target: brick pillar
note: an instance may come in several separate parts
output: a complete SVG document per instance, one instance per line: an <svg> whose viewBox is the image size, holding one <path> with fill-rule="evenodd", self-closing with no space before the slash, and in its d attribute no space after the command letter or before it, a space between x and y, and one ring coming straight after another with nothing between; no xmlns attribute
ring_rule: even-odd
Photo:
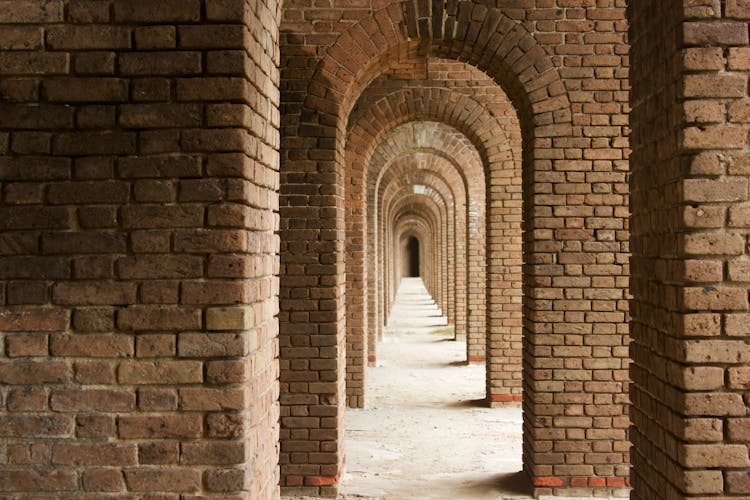
<svg viewBox="0 0 750 500"><path fill-rule="evenodd" d="M748 446L750 438L746 393L750 362L748 299L749 272L747 242L750 226L747 208L750 161L748 87L750 2L734 0L723 2L639 1L629 5L633 61L632 70L632 244L632 383L633 498L648 499L740 496L750 494Z"/></svg>
<svg viewBox="0 0 750 500"><path fill-rule="evenodd" d="M223 0L1 0L0 5L0 232L0 495L68 495L80 499L162 492L168 498L195 493L205 498L273 498L278 496L277 256L278 152L278 2L249 3Z"/></svg>
<svg viewBox="0 0 750 500"><path fill-rule="evenodd" d="M282 485L290 488L289 493L309 495L335 496L343 464L346 359L345 350L344 186L343 151L336 141L344 132L329 124L335 120L324 112L306 110L302 112L304 123L295 123L300 117L290 113L284 115L287 124L282 146L280 221L281 248L280 297L281 462Z"/></svg>

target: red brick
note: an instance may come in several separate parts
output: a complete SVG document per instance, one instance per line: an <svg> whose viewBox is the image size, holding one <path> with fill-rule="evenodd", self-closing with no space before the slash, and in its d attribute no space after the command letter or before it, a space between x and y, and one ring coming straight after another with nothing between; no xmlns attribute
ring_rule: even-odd
<svg viewBox="0 0 750 500"><path fill-rule="evenodd" d="M193 492L199 490L201 485L201 474L199 470L187 468L145 468L139 468L127 469L124 471L126 483L129 491L138 492L161 491L184 492Z"/></svg>
<svg viewBox="0 0 750 500"><path fill-rule="evenodd" d="M59 22L63 20L63 10L64 6L62 0L46 0L42 1L30 0L0 0L0 23L36 23Z"/></svg>
<svg viewBox="0 0 750 500"><path fill-rule="evenodd" d="M45 335L40 335L10 335L6 336L6 343L5 351L8 357L36 356L46 356L48 353L48 337Z"/></svg>
<svg viewBox="0 0 750 500"><path fill-rule="evenodd" d="M125 486L124 479L121 471L112 469L93 469L84 471L82 478L84 491L101 492L125 492Z"/></svg>
<svg viewBox="0 0 750 500"><path fill-rule="evenodd" d="M44 416L27 415L21 416L11 416L8 415L0 417L1 428L0 426L0 435L7 438L54 437L60 438L72 436L73 428L73 424L70 418L58 415Z"/></svg>
<svg viewBox="0 0 750 500"><path fill-rule="evenodd" d="M18 331L59 331L66 330L69 325L69 319L68 312L60 309L42 308L35 309L27 309L15 311L6 311L0 312L0 330L13 332Z"/></svg>
<svg viewBox="0 0 750 500"><path fill-rule="evenodd" d="M62 465L98 465L103 466L120 465L133 465L136 461L136 448L134 444L112 443L98 443L94 444L82 443L60 443L55 445L53 449L52 463Z"/></svg>
<svg viewBox="0 0 750 500"><path fill-rule="evenodd" d="M180 404L180 408L186 411L206 411L239 410L243 409L245 403L243 395L241 391L234 389L192 388L179 389Z"/></svg>
<svg viewBox="0 0 750 500"><path fill-rule="evenodd" d="M41 49L43 42L43 31L40 27L28 26L2 26L0 29L0 50L28 50Z"/></svg>
<svg viewBox="0 0 750 500"><path fill-rule="evenodd" d="M157 5L155 5L149 0L116 0L114 8L115 20L119 22L142 22L151 23L188 22L200 20L201 6L200 0L165 0Z"/></svg>
<svg viewBox="0 0 750 500"><path fill-rule="evenodd" d="M171 384L175 385L180 384L201 383L203 379L202 363L194 361L164 361L129 361L121 363L118 370L118 381L122 384Z"/></svg>
<svg viewBox="0 0 750 500"><path fill-rule="evenodd" d="M146 438L150 439L159 438L177 438L184 439L201 437L202 431L202 418L198 415L176 415L172 416L146 417L119 417L118 422L119 436L124 439L131 439Z"/></svg>
<svg viewBox="0 0 750 500"><path fill-rule="evenodd" d="M186 278L197 278L202 276L202 259L197 257L170 255L163 256L148 256L128 257L119 260L118 264L119 274L122 279Z"/></svg>
<svg viewBox="0 0 750 500"><path fill-rule="evenodd" d="M156 441L143 443L139 445L139 463L143 465L171 464L175 464L179 462L179 442L167 441Z"/></svg>
<svg viewBox="0 0 750 500"><path fill-rule="evenodd" d="M187 308L182 308L151 306L132 306L123 310L118 313L117 322L119 328L126 330L187 330L200 328L201 324L201 317L200 310Z"/></svg>
<svg viewBox="0 0 750 500"><path fill-rule="evenodd" d="M181 75L200 74L202 68L201 55L199 52L188 52L158 52L124 53L120 55L119 62L121 74L129 76L158 75Z"/></svg>
<svg viewBox="0 0 750 500"><path fill-rule="evenodd" d="M67 389L61 389L53 391L50 402L50 406L54 411L65 412L123 412L132 411L135 406L135 397L134 393L124 390L89 389L85 390Z"/></svg>
<svg viewBox="0 0 750 500"><path fill-rule="evenodd" d="M3 491L14 492L30 492L34 491L53 492L72 492L77 490L77 477L75 473L71 471L38 471L26 469L13 469L9 467L0 471L0 487Z"/></svg>
<svg viewBox="0 0 750 500"><path fill-rule="evenodd" d="M47 46L54 50L82 50L105 49L126 49L130 47L130 32L126 27L101 25L62 25L47 27Z"/></svg>
<svg viewBox="0 0 750 500"><path fill-rule="evenodd" d="M6 207L0 209L0 229L7 230L30 229L69 229L72 225L71 211L69 209L60 207Z"/></svg>
<svg viewBox="0 0 750 500"><path fill-rule="evenodd" d="M122 127L127 128L163 128L186 127L196 127L200 126L202 118L202 111L200 106L192 104L130 104L121 107L119 122Z"/></svg>
<svg viewBox="0 0 750 500"><path fill-rule="evenodd" d="M729 22L715 23L690 22L684 24L684 40L687 45L701 45L705 46L720 45L748 45L748 29L746 24Z"/></svg>
<svg viewBox="0 0 750 500"><path fill-rule="evenodd" d="M97 358L102 357L106 358L129 357L134 354L133 340L131 337L123 335L96 335L89 334L85 335L52 335L50 342L50 352L53 356L66 357L82 357Z"/></svg>

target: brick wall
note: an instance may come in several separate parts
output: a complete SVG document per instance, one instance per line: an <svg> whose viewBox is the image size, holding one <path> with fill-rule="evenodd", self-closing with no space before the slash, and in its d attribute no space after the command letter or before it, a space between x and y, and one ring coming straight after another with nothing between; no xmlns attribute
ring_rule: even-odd
<svg viewBox="0 0 750 500"><path fill-rule="evenodd" d="M0 15L0 306L0 494L63 495L80 498L161 493L167 499L185 495L221 498L275 498L278 494L277 312L278 194L278 3L231 0L1 0Z"/></svg>
<svg viewBox="0 0 750 500"><path fill-rule="evenodd" d="M747 425L746 384L748 355L747 218L749 150L748 77L749 70L748 26L750 3L730 0L723 2L635 1L628 7L633 51L632 98L633 151L632 160L633 261L632 381L633 499L740 497L750 493Z"/></svg>

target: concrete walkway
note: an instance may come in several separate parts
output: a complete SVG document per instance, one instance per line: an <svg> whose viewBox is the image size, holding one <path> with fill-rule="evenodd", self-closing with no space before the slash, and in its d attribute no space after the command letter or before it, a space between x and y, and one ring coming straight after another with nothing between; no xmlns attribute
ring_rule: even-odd
<svg viewBox="0 0 750 500"><path fill-rule="evenodd" d="M348 410L346 437L347 466L340 489L341 498L426 499L488 499L529 498L530 488L521 473L521 408L488 409L479 403L484 397L485 377L484 366L464 364L466 343L452 341L453 333L419 278L403 279L383 340L378 349L378 366L367 371L366 410Z"/></svg>
<svg viewBox="0 0 750 500"><path fill-rule="evenodd" d="M522 416L520 407L489 409L482 404L485 394L485 369L483 365L467 365L465 361L466 343L453 341L453 331L425 289L421 279L403 279L382 343L378 346L378 366L368 368L366 384L366 409L346 411L346 466L339 490L339 499L486 499L532 499L530 485L522 472Z"/></svg>

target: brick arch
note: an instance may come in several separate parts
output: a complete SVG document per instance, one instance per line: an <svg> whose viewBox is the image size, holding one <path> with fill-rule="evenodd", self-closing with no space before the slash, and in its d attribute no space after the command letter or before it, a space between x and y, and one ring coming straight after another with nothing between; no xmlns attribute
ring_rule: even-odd
<svg viewBox="0 0 750 500"><path fill-rule="evenodd" d="M402 238L407 235L414 235L419 239L421 248L424 248L423 254L425 263L420 262L420 267L427 272L420 274L425 274L428 280L434 273L432 266L432 247L434 244L431 231L427 222L419 215L412 213L403 214L403 216L394 229L394 234ZM428 282L423 278L426 287Z"/></svg>
<svg viewBox="0 0 750 500"><path fill-rule="evenodd" d="M414 231L404 227L404 225L400 225L396 232L399 236L400 243L399 248L401 253L394 259L396 262L400 262L402 278L407 277L412 277L410 272L408 276L404 274L405 269L411 268L412 259L407 259L404 254L404 251L412 240L416 241L419 247L419 265L418 270L420 279L424 280L424 276L431 274L431 269L426 269L424 262L428 260L425 257L425 250L422 249L423 243L423 239Z"/></svg>
<svg viewBox="0 0 750 500"><path fill-rule="evenodd" d="M472 319L467 328L467 337L477 340L469 343L469 359L480 360L487 356L487 399L503 402L521 399L521 354L519 349L522 324L520 319L521 283L521 171L520 159L514 157L512 137L502 129L508 120L500 120L472 96L448 88L402 88L384 95L367 107L358 106L356 122L351 124L347 146L347 203L362 199L364 190L370 195L377 178L374 170L365 163L367 155L373 156L380 146L373 146L391 130L412 120L426 120L439 122L451 127L466 137L464 144L474 149L485 167L479 169L473 161L465 165L474 168L481 178L473 187L472 192L482 206L492 206L492 213L486 214L493 226L484 231L483 218L479 220L470 240L469 296L472 300L467 316ZM496 290L490 298L487 287L486 262L490 264L489 288ZM485 332L490 332L494 349L487 349ZM361 186L360 172L367 171L366 189ZM371 196L366 199L368 208L377 203ZM492 202L485 200L485 189L492 193ZM494 326L487 329L487 315ZM364 218L364 210L359 208L358 216ZM364 230L364 220L359 227ZM486 255L485 248L491 249Z"/></svg>
<svg viewBox="0 0 750 500"><path fill-rule="evenodd" d="M373 155L367 177L368 233L368 255L374 255L373 265L379 265L382 249L378 248L376 234L379 218L380 199L378 195L383 174L392 163L405 155L415 155L423 163L427 159L426 169L445 170L440 166L450 167L444 177L454 186L462 186L466 194L461 212L469 209L469 199L476 210L468 212L459 228L461 232L460 246L469 249L472 259L465 260L466 267L458 272L459 281L455 286L461 290L460 296L464 298L462 306L449 315L450 320L455 320L456 330L462 338L469 337L467 357L484 355L484 329L474 322L471 336L467 335L467 311L473 307L467 301L466 276L473 273L473 279L480 282L484 280L484 268L482 260L484 241L479 237L483 232L485 221L485 205L484 176L478 152L464 134L448 125L437 122L410 122L391 129L385 136ZM399 132L405 128L409 129L420 128L429 141L420 140L416 132L412 140ZM478 228L471 241L467 241L466 231L469 226ZM392 136L397 136L399 140L392 140ZM468 266L476 266L471 271Z"/></svg>
<svg viewBox="0 0 750 500"><path fill-rule="evenodd" d="M396 251L397 241L394 237L394 230L400 217L407 213L421 214L432 223L431 232L433 236L432 268L434 272L434 278L428 279L425 284L432 297L439 297L442 292L442 284L446 269L445 262L446 233L444 229L445 213L442 197L436 191L426 194L416 194L408 188L403 188L394 195L387 214L386 244L390 247L391 252ZM389 272L384 273L383 278L386 282L386 288L389 292L387 306L392 305L398 285L397 276L392 265Z"/></svg>
<svg viewBox="0 0 750 500"><path fill-rule="evenodd" d="M364 151L364 155L370 155L364 185L366 195L367 219L367 254L376 258L369 260L368 276L376 274L375 268L382 265L377 239L378 211L378 200L375 194L378 190L379 175L382 170L395 157L415 151L427 151L442 156L454 166L460 179L457 179L478 203L480 210L477 216L481 219L476 225L483 227L484 210L484 175L479 154L474 146L463 133L448 125L438 122L412 122L402 123L394 126L384 125L385 129L382 133L373 136L374 130L359 130L359 123L366 125L376 123L371 115L364 113L361 120L357 120L350 134L351 139L347 144L347 151ZM379 335L387 313L382 306L382 302L374 300L378 296L378 281L368 278L368 290L370 297L368 304L368 319L370 330ZM449 316L455 321L457 331L463 336L467 334L466 320L467 304ZM353 161L347 163L351 186L356 184L352 177L361 175L357 169L361 164ZM465 270L460 274L462 290L466 285L466 279L464 274L469 271ZM473 330L479 334L485 330L478 326ZM475 242L479 252L483 242ZM371 144L378 144L373 150ZM355 136L362 140L352 140ZM478 339L482 335L473 335ZM461 296L468 296L464 291Z"/></svg>
<svg viewBox="0 0 750 500"><path fill-rule="evenodd" d="M386 165L390 155L406 147L442 149L445 157L455 156L451 161L461 174L463 184L467 183L464 167L472 179L472 198L478 200L478 206L484 207L484 176L477 149L460 131L447 125L441 125L445 141L438 140L440 136L429 135L433 141L413 139L392 143L386 139L417 116L407 115L393 117L393 112L380 117L375 113L362 112L351 126L347 143L346 154L347 303L351 307L367 306L367 315L349 314L348 336L358 339L357 351L347 358L358 365L364 364L362 332L375 330L375 336L380 334L381 325L385 324L388 294L379 292L376 277L376 262L367 256L376 255L377 200L374 196L381 164ZM442 94L437 97L456 104L452 107L444 107L439 110L427 105L418 115L455 124L474 136L482 134L485 157L496 162L509 155L509 147L482 131L480 127L491 128L492 116L470 97L451 92L451 97ZM472 348L475 352L466 355L471 359L484 359L484 307L483 292L484 274L483 251L484 241L475 239L472 248L472 279L466 279L477 287L470 295L476 302L471 309L480 320L472 320ZM476 225L480 229L478 237L484 224L483 213L480 209ZM362 371L355 367L357 377L363 377ZM370 341L370 353L377 349ZM370 295L365 303L365 291Z"/></svg>
<svg viewBox="0 0 750 500"><path fill-rule="evenodd" d="M399 227L403 221L413 218L420 218L428 229L430 248L430 267L432 273L425 282L426 289L434 296L437 292L437 285L441 277L442 271L440 264L442 260L441 243L442 237L440 225L439 209L434 199L421 195L407 195L401 197L399 201L395 206L395 211L390 219L386 242L390 249L389 254L397 255L398 238L396 237ZM393 265L384 267L384 272L381 278L386 281L390 294L388 305L391 305L394 298L398 282L398 275Z"/></svg>
<svg viewBox="0 0 750 500"><path fill-rule="evenodd" d="M441 122L412 121L391 128L381 136L371 155L366 183L368 215L367 228L368 255L376 257L369 260L371 267L368 272L374 273L374 267L381 265L381 250L377 245L378 206L380 202L377 195L383 169L401 155L419 151L442 157L455 171L455 175L446 172L446 178L455 186L461 184L478 206L478 210L472 211L479 220L474 222L479 228L484 226L484 175L481 158L471 141L460 131ZM462 306L458 307L453 303L448 311L449 321L455 324L456 332L464 339L467 335L467 311L470 307L466 302L467 297L466 286L468 269L464 268L456 271L457 279L454 294L464 298ZM375 304L371 301L368 305L374 306L368 317L376 322L370 329L378 334L385 318L380 304ZM482 334L471 336L477 340L466 345L483 344L483 328L475 327L474 332ZM368 291L376 295L378 282L368 278ZM462 234L458 242L459 247L469 246ZM468 221L458 227L463 233L468 226ZM477 247L482 246L484 242L475 242ZM479 348L484 356L484 344ZM439 163L431 162L435 167ZM453 282L448 284L453 288ZM473 356L467 352L467 356Z"/></svg>
<svg viewBox="0 0 750 500"><path fill-rule="evenodd" d="M311 328L336 336L338 347L344 344L344 314L343 253L345 177L344 168L345 129L349 110L364 86L372 80L368 74L397 53L400 47L464 60L484 70L504 87L517 109L523 134L524 240L524 267L521 260L494 265L489 270L490 300L505 300L500 308L487 312L488 322L501 324L505 333L490 341L490 350L520 351L523 339L525 359L524 414L524 464L529 473L542 487L550 475L558 485L570 485L570 473L535 460L535 456L547 461L546 453L536 451L559 438L549 439L546 422L555 420L555 408L568 404L549 406L557 387L540 380L543 364L552 357L551 348L542 344L546 334L565 329L565 314L551 311L562 299L555 295L563 289L557 276L574 277L560 261L568 253L583 253L584 244L596 237L593 227L567 226L581 223L578 216L557 206L567 193L554 191L559 186L579 182L567 172L588 168L592 160L565 157L565 143L578 150L590 147L574 142L584 134L574 126L567 91L551 59L524 27L504 16L500 10L467 1L451 3L451 9L436 9L436 35L440 34L439 26L452 26L447 39L434 38L432 33L423 33L421 25L407 15L413 4L393 3L351 26L326 52L311 82L298 114L297 134L284 156L292 161L292 169L284 174L290 185L281 188L289 207L308 206L304 219L287 221L297 231L311 230L313 240L304 250L288 253L287 261L305 261L307 249L314 245L316 255L328 262L334 278L322 272L316 279L335 298L336 309ZM519 398L522 381L509 371L510 386L488 387L489 400L499 403ZM331 413L342 414L343 377L339 374L329 393L315 395L321 406L337 407ZM602 315L580 313L574 317L586 332L605 322ZM489 193L508 183L500 170L491 170L487 182ZM337 450L338 464L343 463L342 429L339 425L328 446ZM521 244L510 234L507 242L489 242L488 252L496 251L503 245ZM522 306L520 290L506 290L505 283L519 283L523 273L525 286ZM520 224L521 216L512 212L504 223ZM295 293L294 286L282 284L282 294ZM321 214L330 214L325 227L320 227ZM554 423L564 433L573 425ZM420 15L430 27L431 12ZM605 477L612 468L593 473ZM335 353L343 367L343 352ZM572 452L565 450L560 455L573 458ZM321 204L303 205L312 198ZM325 476L335 483L337 475ZM523 306L523 323L518 319Z"/></svg>
<svg viewBox="0 0 750 500"><path fill-rule="evenodd" d="M392 190L394 185L405 181L432 186L439 185L438 189L448 201L448 262L449 270L445 290L448 295L444 310L449 318L456 318L455 309L459 291L465 303L466 297L466 266L456 266L456 262L466 262L466 233L467 197L461 177L455 164L437 152L430 150L404 151L394 158L381 170L378 183L375 190L376 207L385 207L383 200L388 197L388 189ZM377 241L382 241L384 227L382 223L384 219L377 208L373 210L377 216L376 223ZM374 249L375 245L369 244L368 254L373 256L372 261L379 262L384 252L383 248ZM373 286L379 281L375 278L381 274L381 267L377 266L378 270L372 277L368 277L368 286ZM425 179L428 172L435 180ZM368 243L372 243L374 239L368 234Z"/></svg>
<svg viewBox="0 0 750 500"><path fill-rule="evenodd" d="M364 366L366 362L375 363L377 334L368 334L359 325L368 324L357 312L361 309L353 298L356 294L352 293L347 299L347 303L358 309L348 312L347 337L347 399L349 407L364 407L365 384ZM443 208L442 218L446 221L452 221L445 238L452 238L455 231L455 208L457 196L447 180L427 167L414 172L413 163L407 156L400 156L384 171L391 172L385 183L385 187L392 183L397 191L411 185L412 180L430 185L440 193L439 205ZM444 274L440 289L443 296L442 307L446 308L448 300L448 275ZM443 167L437 170L448 170L448 177L455 182L459 178L455 170ZM379 281L374 274L369 274L368 279L371 283ZM461 205L465 206L466 194L461 190ZM449 247L450 255L455 255L455 247ZM410 179L407 184L403 179ZM364 298L363 294L358 296Z"/></svg>
<svg viewBox="0 0 750 500"><path fill-rule="evenodd" d="M532 118L535 126L552 123L569 123L571 119L570 105L563 82L552 59L527 29L503 13L502 9L482 5L476 0L434 0L430 11L422 12L417 0L406 0L392 3L356 23L340 35L321 60L309 85L304 108L322 116L347 117L362 91L377 77L381 69L400 52L424 53L466 62L484 71L502 86L524 119Z"/></svg>

